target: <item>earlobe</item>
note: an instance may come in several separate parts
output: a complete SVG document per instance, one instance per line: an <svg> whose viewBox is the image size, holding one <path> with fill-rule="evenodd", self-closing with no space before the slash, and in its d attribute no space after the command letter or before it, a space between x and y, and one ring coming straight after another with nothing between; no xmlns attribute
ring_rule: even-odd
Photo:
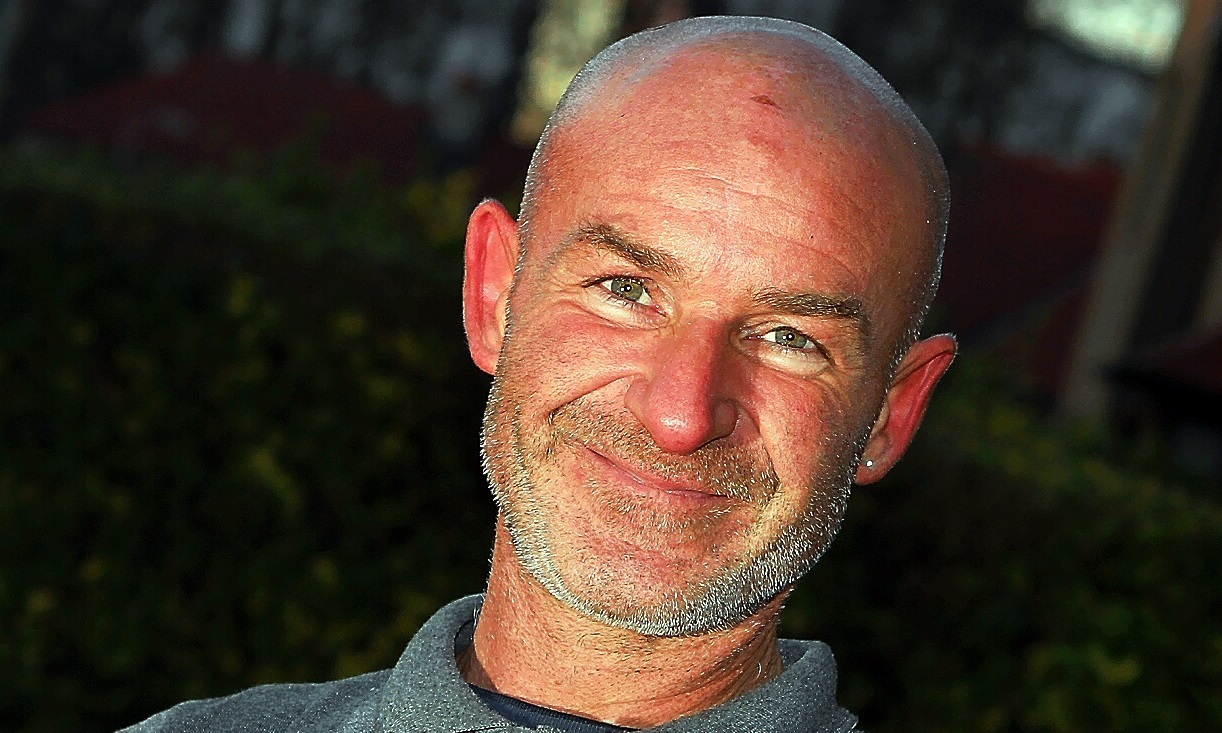
<svg viewBox="0 0 1222 733"><path fill-rule="evenodd" d="M480 369L490 374L494 374L506 328L506 305L520 250L517 222L499 202L489 198L478 205L469 218L464 250L463 321L472 358Z"/></svg>
<svg viewBox="0 0 1222 733"><path fill-rule="evenodd" d="M921 422L935 387L952 362L957 348L955 338L947 333L915 342L899 366L889 388L879 415L871 432L855 475L856 484L867 484L881 479L895 464L907 449Z"/></svg>

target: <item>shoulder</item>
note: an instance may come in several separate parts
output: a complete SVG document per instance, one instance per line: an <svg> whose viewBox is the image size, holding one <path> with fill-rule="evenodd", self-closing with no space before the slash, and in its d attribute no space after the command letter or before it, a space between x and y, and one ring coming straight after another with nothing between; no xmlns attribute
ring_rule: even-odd
<svg viewBox="0 0 1222 733"><path fill-rule="evenodd" d="M218 733L239 730L249 730L270 733L281 731L333 731L344 727L348 730L354 729L344 723L356 723L367 717L370 730L376 717L378 703L389 674L388 670L332 682L315 684L277 684L254 687L229 696L181 703L121 732L123 733Z"/></svg>

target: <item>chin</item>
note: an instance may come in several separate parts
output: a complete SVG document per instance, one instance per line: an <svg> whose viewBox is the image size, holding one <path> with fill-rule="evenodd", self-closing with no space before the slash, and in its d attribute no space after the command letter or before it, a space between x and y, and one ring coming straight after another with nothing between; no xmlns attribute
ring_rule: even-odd
<svg viewBox="0 0 1222 733"><path fill-rule="evenodd" d="M515 502L502 510L516 558L521 567L557 600L591 620L648 636L665 637L696 636L734 627L751 617L789 587L815 563L835 532L835 527L817 521L792 524L760 552L750 556L730 558L714 551L700 560L683 551L680 557L658 549L643 549L621 539L593 542L588 527L569 532L556 531L536 513L521 513L522 506ZM715 568L708 560L719 560Z"/></svg>
<svg viewBox="0 0 1222 733"><path fill-rule="evenodd" d="M744 622L788 588L816 562L835 534L847 503L851 462L822 468L801 491L784 491L768 464L752 454L725 451L716 465L724 468L702 486L727 486L726 475L747 488L718 497L691 495L699 492L657 491L658 487L627 480L597 454L653 456L660 466L676 459L656 456L658 450L629 428L616 444L604 437L618 422L593 418L575 419L576 411L560 412L558 419L528 430L518 408L522 400L506 399L495 379L482 433L484 468L519 565L555 599L593 621L651 636L695 636L725 629Z"/></svg>

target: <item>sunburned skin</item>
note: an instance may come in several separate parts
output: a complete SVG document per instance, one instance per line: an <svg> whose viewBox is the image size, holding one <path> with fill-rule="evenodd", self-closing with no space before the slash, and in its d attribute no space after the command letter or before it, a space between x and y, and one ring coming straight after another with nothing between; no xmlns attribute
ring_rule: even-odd
<svg viewBox="0 0 1222 733"><path fill-rule="evenodd" d="M927 296L932 297L948 205L946 173L936 146L909 108L877 73L844 47L828 37L799 24L756 18L719 18L706 23L677 24L630 38L603 52L585 67L566 93L540 141L528 179L523 209L523 219L529 219L540 173L551 167L543 164L550 155L552 138L576 119L589 116L591 110L620 101L655 74L688 63L686 79L730 80L731 90L713 99L709 109L720 112L732 106L725 102L742 94L757 104L751 129L766 130L770 120L779 124L800 119L821 138L838 133L845 147L888 154L883 168L916 164L921 183L915 188L927 195L930 214L924 222L934 229L925 252L927 259L919 276ZM674 101L672 92L661 88L652 108ZM790 146L798 141L790 130L779 137ZM718 65L735 67L718 74ZM614 121L616 114L603 114L603 119ZM651 107L647 98L641 97L641 106ZM680 82L679 91L691 85Z"/></svg>
<svg viewBox="0 0 1222 733"><path fill-rule="evenodd" d="M483 432L485 470L500 510L488 588L472 642L459 664L468 682L550 708L631 727L652 726L717 705L782 673L776 638L779 612L795 581L814 564L836 534L852 483L876 482L900 458L919 423L931 391L955 353L952 338L914 336L936 280L945 212L944 173L926 134L886 84L841 46L816 31L781 21L703 18L635 37L597 57L566 96L532 161L521 224L494 201L481 203L468 224L463 316L475 364L495 377Z"/></svg>

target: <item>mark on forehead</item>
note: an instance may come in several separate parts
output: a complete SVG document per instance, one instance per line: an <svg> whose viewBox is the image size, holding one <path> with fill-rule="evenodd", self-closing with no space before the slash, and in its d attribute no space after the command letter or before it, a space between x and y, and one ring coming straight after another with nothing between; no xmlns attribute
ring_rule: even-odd
<svg viewBox="0 0 1222 733"><path fill-rule="evenodd" d="M779 108L779 106L769 95L759 94L751 97L751 100L765 106L770 106L775 108Z"/></svg>

